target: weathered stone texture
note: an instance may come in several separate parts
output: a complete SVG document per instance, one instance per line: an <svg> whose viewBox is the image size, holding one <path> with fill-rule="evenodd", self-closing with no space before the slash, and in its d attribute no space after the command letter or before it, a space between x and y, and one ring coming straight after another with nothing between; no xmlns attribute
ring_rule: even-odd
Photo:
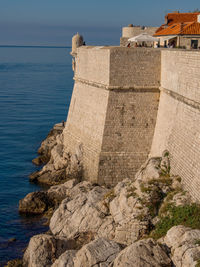
<svg viewBox="0 0 200 267"><path fill-rule="evenodd" d="M144 48L133 48L115 47L110 49L110 85L120 87L140 87L138 88L145 87L150 88L159 87L160 83L160 64L161 66L160 50L156 50Z"/></svg>
<svg viewBox="0 0 200 267"><path fill-rule="evenodd" d="M69 111L68 118L66 126L64 130L64 144L70 152L75 153L77 149L80 145L83 155L84 177L94 181L97 176L98 171L99 153L101 149L103 133L104 129L104 125L106 114L109 91L99 89L89 85L76 82L74 88Z"/></svg>
<svg viewBox="0 0 200 267"><path fill-rule="evenodd" d="M169 51L162 50L162 62L161 83L161 87L172 91L191 100L193 100L199 103L200 101L200 90L198 90L200 86L199 74L200 74L200 51L176 51L178 50L173 51L167 50Z"/></svg>
<svg viewBox="0 0 200 267"><path fill-rule="evenodd" d="M100 157L99 174L99 181L114 184L124 178L133 178L136 172L147 157L149 153L152 141L156 119L157 109L159 97L159 93L146 91L137 92L133 90L121 90L119 91L111 91L109 97L102 146Z"/></svg>
<svg viewBox="0 0 200 267"><path fill-rule="evenodd" d="M76 50L78 51L76 59L76 65L75 78L78 78L84 80L101 84L107 85L109 84L110 66L110 50L105 47L93 47L83 46Z"/></svg>
<svg viewBox="0 0 200 267"><path fill-rule="evenodd" d="M184 186L191 194L193 198L200 200L199 190L200 186L200 182L199 178L200 172L200 151L199 147L200 135L200 90L200 82L199 77L200 71L200 53L192 51L162 51L162 67L161 90L159 109L154 137L151 151L151 155L154 156L160 155L164 149L168 149L170 151L171 159L171 172L181 176Z"/></svg>
<svg viewBox="0 0 200 267"><path fill-rule="evenodd" d="M101 183L114 184L123 179L129 177L133 177L137 170L146 159L150 150L154 130L159 98L160 70L160 51L147 49L132 49L120 47L80 47L78 51L76 62L75 83L68 118L64 132L64 144L70 152L76 153L77 146L82 152L83 174L84 178Z"/></svg>

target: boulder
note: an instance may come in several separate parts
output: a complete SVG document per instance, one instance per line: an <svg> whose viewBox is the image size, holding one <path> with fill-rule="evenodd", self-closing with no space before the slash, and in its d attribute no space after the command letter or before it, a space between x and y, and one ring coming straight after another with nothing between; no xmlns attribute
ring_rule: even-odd
<svg viewBox="0 0 200 267"><path fill-rule="evenodd" d="M49 161L51 156L51 152L52 148L56 145L56 138L57 136L62 134L64 128L64 124L62 123L57 123L59 124L55 124L53 128L49 133L45 140L42 142L40 147L38 150L38 154L40 154L41 155L31 161L34 163L34 164L39 166L40 165L45 164Z"/></svg>
<svg viewBox="0 0 200 267"><path fill-rule="evenodd" d="M149 226L149 221L147 220L140 221L135 219L136 220L131 220L128 222L121 224L123 225L118 225L115 227L114 238L115 241L121 244L128 245L129 245L143 237L147 234L148 234L150 225Z"/></svg>
<svg viewBox="0 0 200 267"><path fill-rule="evenodd" d="M88 231L96 233L99 229L103 222L105 216L102 210L100 205L98 205L100 201L108 190L105 188L98 186L94 187L91 191L91 185L87 182L82 182L75 186L71 191L71 198L63 200L60 206L55 212L52 217L50 223L50 228L53 234L61 236L65 236L68 238L72 238L81 232L88 232Z"/></svg>
<svg viewBox="0 0 200 267"><path fill-rule="evenodd" d="M20 213L33 214L41 214L45 212L51 204L48 199L47 196L46 192L40 191L42 192L34 192L30 193L23 199L19 201L19 211Z"/></svg>
<svg viewBox="0 0 200 267"><path fill-rule="evenodd" d="M114 189L114 193L116 196L109 204L110 212L115 223L115 227L114 240L122 244L129 245L139 239L143 236L149 232L149 212L148 208L142 205L140 198L135 191L134 183L130 181L126 180L121 182ZM121 184L121 189L120 187Z"/></svg>
<svg viewBox="0 0 200 267"><path fill-rule="evenodd" d="M145 240L141 240L134 243L126 248L120 252L114 261L113 266L114 267L131 267L129 266L138 267L171 267L171 260L166 253L162 246L157 243L152 239L147 239Z"/></svg>
<svg viewBox="0 0 200 267"><path fill-rule="evenodd" d="M35 172L30 175L29 174L29 178L31 182L35 182L40 184L49 185L47 186L57 185L65 182L73 178L71 177L66 177L66 171L65 169L62 169L58 170L52 170Z"/></svg>
<svg viewBox="0 0 200 267"><path fill-rule="evenodd" d="M55 185L63 183L71 179L76 178L79 182L82 178L82 152L79 152L81 148L77 149L76 154L72 154L68 152L67 148L63 146L63 134L61 134L56 136L56 140L54 145L51 149L50 154L50 158L47 164L40 171L32 173L29 177L32 182L37 182L43 184L51 185Z"/></svg>
<svg viewBox="0 0 200 267"><path fill-rule="evenodd" d="M29 193L25 198L19 201L19 211L20 213L33 214L31 215L38 214L42 214L51 208L53 209L57 207L61 202L61 201L69 196L71 192L69 191L77 184L77 180L73 179L63 184L55 186L52 186L49 190Z"/></svg>
<svg viewBox="0 0 200 267"><path fill-rule="evenodd" d="M191 228L180 225L179 226L175 226L170 229L167 233L165 239L164 237L164 242L171 250L172 255L171 257L176 267L181 267L196 266L198 260L200 260L200 230L196 229L191 229Z"/></svg>
<svg viewBox="0 0 200 267"><path fill-rule="evenodd" d="M73 260L77 252L76 250L69 250L65 252L53 263L52 267L74 267L74 262Z"/></svg>
<svg viewBox="0 0 200 267"><path fill-rule="evenodd" d="M122 249L120 245L113 241L108 240L103 238L99 238L82 247L77 253L74 259L74 267L91 267L95 266L96 267L104 267L109 266L109 265L115 258L121 250Z"/></svg>
<svg viewBox="0 0 200 267"><path fill-rule="evenodd" d="M36 165L37 166L39 166L45 164L49 161L50 157L50 156L45 155L41 155L32 160L32 163Z"/></svg>
<svg viewBox="0 0 200 267"><path fill-rule="evenodd" d="M52 186L51 186L47 192L47 196L50 201L54 203L54 205L56 205L60 204L62 200L69 196L71 193L72 188L79 182L75 179L71 179L63 184Z"/></svg>
<svg viewBox="0 0 200 267"><path fill-rule="evenodd" d="M185 192L181 191L183 192L179 192L173 196L173 198L171 202L172 203L176 206L182 206L187 205L192 203L192 200L190 194L187 192Z"/></svg>
<svg viewBox="0 0 200 267"><path fill-rule="evenodd" d="M75 241L71 240L68 240L65 238L54 237L50 235L45 234L41 234L32 237L26 250L23 259L23 266L32 267L46 267L51 266L56 259L67 250L71 250L72 248L76 246Z"/></svg>
<svg viewBox="0 0 200 267"><path fill-rule="evenodd" d="M136 180L140 180L144 182L149 180L150 179L157 179L159 178L161 173L160 166L162 159L161 157L154 157L156 158L151 158L149 159L144 163L136 174L135 177Z"/></svg>
<svg viewBox="0 0 200 267"><path fill-rule="evenodd" d="M162 154L162 157L156 157L150 158L144 163L136 174L135 177L136 180L139 180L143 182L146 182L153 179L158 179L164 175L169 175L170 171L170 166L169 153L166 149Z"/></svg>
<svg viewBox="0 0 200 267"><path fill-rule="evenodd" d="M23 265L23 263L21 259L16 259L8 261L4 267L23 267L22 263Z"/></svg>

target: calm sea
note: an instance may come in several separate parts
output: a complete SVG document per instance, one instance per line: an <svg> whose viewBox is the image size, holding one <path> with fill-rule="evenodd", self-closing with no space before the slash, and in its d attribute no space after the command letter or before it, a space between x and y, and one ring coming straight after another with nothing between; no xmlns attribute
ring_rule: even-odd
<svg viewBox="0 0 200 267"><path fill-rule="evenodd" d="M41 142L54 124L66 119L73 86L73 73L71 67L71 63L70 48L44 48L22 47L0 47L0 267L8 260L22 256L22 251L27 244L30 237L35 234L46 231L48 229L40 223L32 218L25 218L18 215L18 201L31 191L35 191L41 189L37 186L29 183L28 175L37 169L31 161L37 154L36 152ZM16 238L16 242L9 242L9 238Z"/></svg>

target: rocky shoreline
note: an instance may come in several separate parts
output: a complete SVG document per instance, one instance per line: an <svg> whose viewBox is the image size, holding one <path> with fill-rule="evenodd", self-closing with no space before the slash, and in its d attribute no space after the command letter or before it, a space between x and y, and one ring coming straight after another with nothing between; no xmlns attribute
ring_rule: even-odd
<svg viewBox="0 0 200 267"><path fill-rule="evenodd" d="M159 266L175 266L179 267L200 266L200 206L193 202L189 194L182 189L181 178L170 174L170 156L168 151L164 151L162 157L148 159L135 176L135 180L125 179L111 189L101 185L93 184L87 181L83 181L81 176L82 172L81 155L70 155L63 146L63 134L64 124L56 124L42 144L38 151L40 156L32 161L38 165L45 164L40 171L29 176L31 181L51 186L48 190L30 193L19 202L19 212L25 214L40 214L49 218L49 233L37 235L31 238L22 260L10 261L7 266L52 267L94 267Z"/></svg>

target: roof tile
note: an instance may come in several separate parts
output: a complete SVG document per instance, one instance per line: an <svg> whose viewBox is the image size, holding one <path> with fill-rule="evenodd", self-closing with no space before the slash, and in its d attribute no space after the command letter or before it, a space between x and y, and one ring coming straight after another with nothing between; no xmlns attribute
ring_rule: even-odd
<svg viewBox="0 0 200 267"><path fill-rule="evenodd" d="M196 13L170 13L166 15L166 19L168 20L168 26L169 26L175 23L188 22L197 22L197 16L200 15L200 13L198 12Z"/></svg>
<svg viewBox="0 0 200 267"><path fill-rule="evenodd" d="M166 28L160 30L155 33L154 36L158 36L175 35L182 35L180 34L187 35L200 35L200 23L196 22L187 22L183 23L175 23Z"/></svg>

